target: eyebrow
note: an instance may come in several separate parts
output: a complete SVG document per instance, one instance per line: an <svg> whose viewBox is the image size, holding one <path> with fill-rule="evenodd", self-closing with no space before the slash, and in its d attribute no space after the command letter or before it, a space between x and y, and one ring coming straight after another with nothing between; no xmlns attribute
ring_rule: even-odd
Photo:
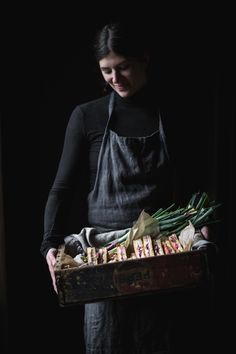
<svg viewBox="0 0 236 354"><path fill-rule="evenodd" d="M119 67L121 65L125 64L129 62L129 60L124 60L122 61L116 65L115 66L115 67ZM100 69L104 70L105 69L109 69L112 67L108 66L100 66Z"/></svg>

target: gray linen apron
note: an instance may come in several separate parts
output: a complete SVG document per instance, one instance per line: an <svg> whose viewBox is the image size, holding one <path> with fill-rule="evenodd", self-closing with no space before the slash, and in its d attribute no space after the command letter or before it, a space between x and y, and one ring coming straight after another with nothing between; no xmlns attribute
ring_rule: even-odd
<svg viewBox="0 0 236 354"><path fill-rule="evenodd" d="M101 232L123 229L132 226L143 209L148 212L151 208L155 207L155 198L162 198L163 188L162 184L165 165L168 160L168 155L165 142L165 138L161 120L159 115L159 126L156 132L146 137L127 137L119 136L110 129L111 120L114 109L114 94L111 94L109 105L109 116L105 130L98 160L97 174L94 187L88 197L88 218L89 224ZM157 320L154 309L157 305L153 296L114 301L105 301L85 305L85 316L84 329L86 350L87 354L105 354L157 353L154 341L158 336L163 337L159 332L163 330L164 323L160 329L155 324Z"/></svg>

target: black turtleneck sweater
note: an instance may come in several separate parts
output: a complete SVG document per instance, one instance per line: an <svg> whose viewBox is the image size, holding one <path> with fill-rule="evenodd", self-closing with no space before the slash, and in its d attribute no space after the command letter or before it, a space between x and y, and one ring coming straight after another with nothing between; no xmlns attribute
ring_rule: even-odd
<svg viewBox="0 0 236 354"><path fill-rule="evenodd" d="M55 179L49 195L45 210L44 231L44 238L41 246L41 250L44 256L49 248L58 246L68 232L78 232L78 229L73 229L73 220L70 220L72 212L71 205L73 205L75 211L73 216L78 222L77 228L81 227L86 225L86 198L87 194L93 187L95 181L97 169L98 157L108 117L108 107L110 95L97 99L78 106L73 110L67 126L63 150ZM118 135L135 137L142 136L148 136L158 129L158 114L159 110L155 101L146 88L130 98L122 98L117 94L115 94L115 105L111 122L111 127Z"/></svg>

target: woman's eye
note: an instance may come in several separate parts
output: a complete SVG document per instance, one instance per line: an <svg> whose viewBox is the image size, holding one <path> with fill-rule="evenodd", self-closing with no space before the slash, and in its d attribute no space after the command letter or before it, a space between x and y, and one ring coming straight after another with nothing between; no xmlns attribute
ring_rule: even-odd
<svg viewBox="0 0 236 354"><path fill-rule="evenodd" d="M131 64L124 64L120 66L119 65L119 70L125 70L129 69L130 65Z"/></svg>
<svg viewBox="0 0 236 354"><path fill-rule="evenodd" d="M117 72L121 72L129 69L130 68L130 64L129 63L126 63L122 64L118 66L114 69ZM114 71L110 68L101 68L102 73L106 75L108 75L112 74L112 71Z"/></svg>
<svg viewBox="0 0 236 354"><path fill-rule="evenodd" d="M105 74L110 74L112 71L109 69L102 69L102 72Z"/></svg>

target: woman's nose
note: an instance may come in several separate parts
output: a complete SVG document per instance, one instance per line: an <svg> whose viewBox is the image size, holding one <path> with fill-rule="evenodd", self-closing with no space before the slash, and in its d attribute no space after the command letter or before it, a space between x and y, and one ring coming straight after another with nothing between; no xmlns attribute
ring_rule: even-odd
<svg viewBox="0 0 236 354"><path fill-rule="evenodd" d="M112 79L113 83L117 83L119 80L119 76L120 78L119 72L114 70L112 73Z"/></svg>

